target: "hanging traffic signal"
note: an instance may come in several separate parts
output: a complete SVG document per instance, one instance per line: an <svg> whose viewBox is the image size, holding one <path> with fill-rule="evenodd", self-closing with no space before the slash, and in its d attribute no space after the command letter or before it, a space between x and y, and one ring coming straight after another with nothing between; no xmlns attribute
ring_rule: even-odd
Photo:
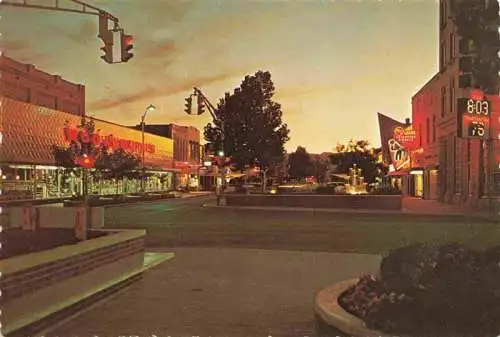
<svg viewBox="0 0 500 337"><path fill-rule="evenodd" d="M99 37L100 37L104 44L100 49L105 53L100 58L104 60L104 61L110 64L113 63L113 39L114 35L113 35L112 31L107 30L99 33Z"/></svg>
<svg viewBox="0 0 500 337"><path fill-rule="evenodd" d="M192 106L192 98L190 95L189 97L185 98L186 103L185 104L185 108L184 110L187 114L191 114Z"/></svg>
<svg viewBox="0 0 500 337"><path fill-rule="evenodd" d="M121 61L123 62L127 62L132 58L133 58L134 54L130 52L133 48L133 36L131 35L124 34L123 30L122 32L121 30Z"/></svg>
<svg viewBox="0 0 500 337"><path fill-rule="evenodd" d="M199 115L203 114L205 111L205 107L203 98L199 93L197 97L198 115Z"/></svg>

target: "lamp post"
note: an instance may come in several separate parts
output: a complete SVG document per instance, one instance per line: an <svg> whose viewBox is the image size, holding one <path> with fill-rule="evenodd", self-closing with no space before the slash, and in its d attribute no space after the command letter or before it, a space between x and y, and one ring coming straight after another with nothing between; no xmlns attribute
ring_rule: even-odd
<svg viewBox="0 0 500 337"><path fill-rule="evenodd" d="M141 167L141 181L140 186L141 192L144 192L144 188L145 166L145 118L148 112L153 112L156 108L154 105L150 104L151 105L147 106L145 111L141 118L141 127L142 143L141 152L142 150Z"/></svg>

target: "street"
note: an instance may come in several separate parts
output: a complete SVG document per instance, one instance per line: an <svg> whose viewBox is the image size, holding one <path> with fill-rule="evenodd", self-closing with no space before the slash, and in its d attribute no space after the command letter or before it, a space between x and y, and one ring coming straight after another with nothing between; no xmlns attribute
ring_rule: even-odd
<svg viewBox="0 0 500 337"><path fill-rule="evenodd" d="M203 208L202 204L213 201L213 197L197 197L156 202L115 206L106 209L105 218L106 226L110 228L143 228L148 231L147 245L152 248L177 247L226 247L313 251L345 252L377 254L384 254L391 248L395 248L409 243L434 240L441 241L460 241L479 248L494 245L500 238L499 226L478 220L470 220L463 216L427 216L415 214L353 214L313 212L293 212L287 211L220 208Z"/></svg>

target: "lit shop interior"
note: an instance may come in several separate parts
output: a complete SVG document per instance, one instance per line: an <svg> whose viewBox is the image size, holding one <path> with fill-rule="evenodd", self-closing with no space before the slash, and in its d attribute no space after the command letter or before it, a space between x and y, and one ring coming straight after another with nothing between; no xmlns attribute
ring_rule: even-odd
<svg viewBox="0 0 500 337"><path fill-rule="evenodd" d="M83 169L79 168L63 168L54 166L32 165L1 165L1 171L3 198L8 199L23 199L34 198L39 199L78 196L83 194ZM136 193L140 191L140 178L137 178L138 172L131 172L131 177L125 177L122 179L107 179L102 177L102 173L92 168L89 173L89 194L103 195ZM144 178L144 191L151 192L169 191L174 189L174 172L162 171L146 171Z"/></svg>

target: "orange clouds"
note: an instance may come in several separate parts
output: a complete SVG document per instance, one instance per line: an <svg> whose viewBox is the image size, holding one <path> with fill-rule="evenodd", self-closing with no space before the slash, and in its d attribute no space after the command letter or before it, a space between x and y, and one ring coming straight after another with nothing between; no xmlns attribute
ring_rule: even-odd
<svg viewBox="0 0 500 337"><path fill-rule="evenodd" d="M194 86L205 86L217 82L229 79L241 75L241 72L231 72L229 73L219 74L196 79L184 80L181 82L165 86L157 86L144 89L135 93L118 95L112 98L107 98L93 101L88 104L88 108L91 110L104 110L114 108L135 102L163 96L164 97L173 95L190 90Z"/></svg>

